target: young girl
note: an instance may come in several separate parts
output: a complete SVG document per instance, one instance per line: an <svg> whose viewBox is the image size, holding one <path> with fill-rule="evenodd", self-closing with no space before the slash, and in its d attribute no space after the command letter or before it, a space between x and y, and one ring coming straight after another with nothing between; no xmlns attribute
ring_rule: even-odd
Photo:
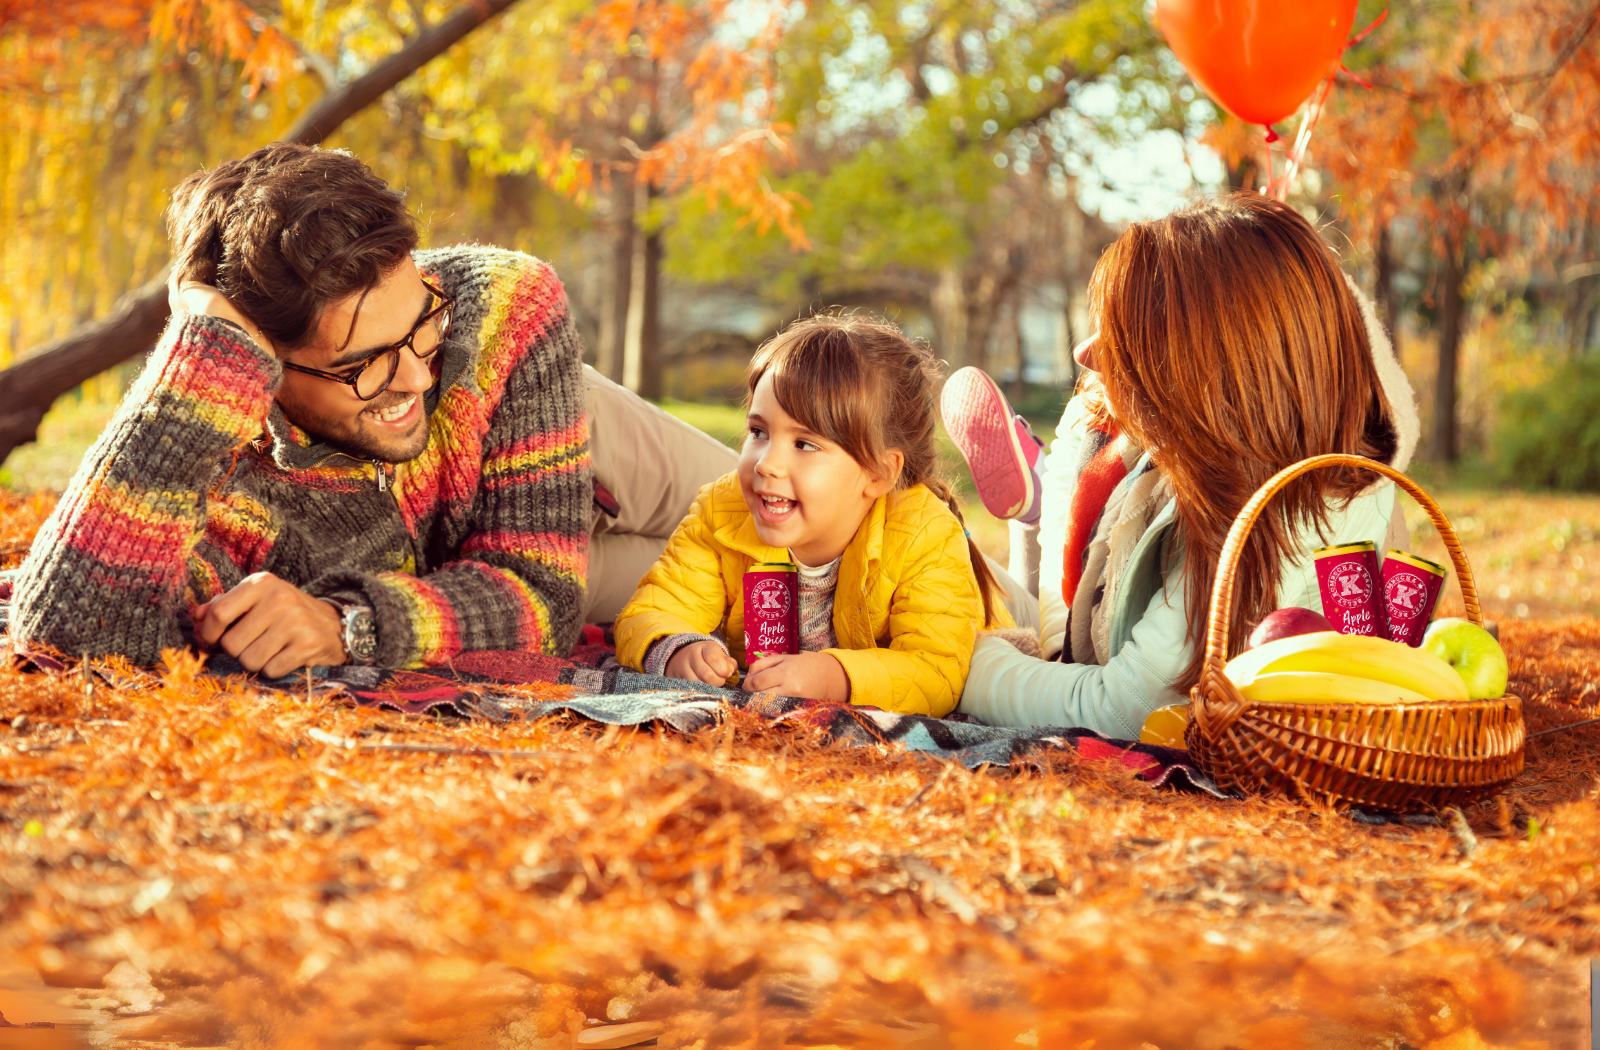
<svg viewBox="0 0 1600 1050"><path fill-rule="evenodd" d="M988 378L969 368L952 377L942 396L946 426L970 463L986 504L1003 515L1040 522L1042 661L990 636L980 639L960 708L991 725L1086 726L1119 738L1137 739L1144 717L1157 707L1183 702L1198 678L1210 595L1223 539L1239 510L1257 488L1280 469L1319 453L1353 453L1405 470L1420 432L1412 392L1369 303L1357 293L1312 225L1292 209L1258 194L1242 194L1194 204L1161 220L1133 224L1101 257L1090 288L1097 333L1075 355L1089 374L1064 414L1050 454L1043 460ZM1242 552L1229 637L1237 652L1253 624L1279 606L1321 607L1311 551L1324 544L1372 541L1381 549L1408 546L1393 484L1354 468L1314 472L1292 483L1260 518Z"/></svg>
<svg viewBox="0 0 1600 1050"><path fill-rule="evenodd" d="M1011 626L997 585L966 533L950 490L937 476L933 398L938 369L930 352L887 323L852 317L824 316L797 321L757 351L747 375L748 432L737 470L706 487L615 624L618 660L629 667L718 685L730 679L743 659L742 576L754 562L792 561L800 565L800 653L767 657L750 665L742 686L749 690L868 704L899 712L941 716L953 709L962 690L979 628Z"/></svg>

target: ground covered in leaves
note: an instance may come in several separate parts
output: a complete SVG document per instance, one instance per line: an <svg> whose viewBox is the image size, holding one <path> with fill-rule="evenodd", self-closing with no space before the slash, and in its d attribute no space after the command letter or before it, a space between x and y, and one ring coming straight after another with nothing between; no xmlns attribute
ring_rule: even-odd
<svg viewBox="0 0 1600 1050"><path fill-rule="evenodd" d="M736 715L702 736L610 730L572 718L499 726L373 712L203 679L186 657L128 689L0 669L0 1005L12 1021L64 1018L73 1004L89 1031L0 1029L0 1046L474 1047L521 1048L605 1045L603 1023L645 1023L661 1047L1136 1047L1181 1048L1406 1047L1443 1050L1588 1046L1586 960L1600 951L1600 725L1531 740L1526 773L1505 797L1469 813L1470 834L1417 825L1372 826L1284 800L1222 801L1151 790L1108 766L1060 756L1030 768L969 772L895 750L832 748L812 731ZM1513 679L1533 732L1600 714L1600 620L1505 623ZM49 501L0 497L0 548L23 543ZM411 751L363 750L370 743L423 745Z"/></svg>

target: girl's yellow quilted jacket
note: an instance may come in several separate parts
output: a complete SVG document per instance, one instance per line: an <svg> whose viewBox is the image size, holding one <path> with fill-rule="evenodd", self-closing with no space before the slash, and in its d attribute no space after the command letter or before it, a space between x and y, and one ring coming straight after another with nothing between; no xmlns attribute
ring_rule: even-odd
<svg viewBox="0 0 1600 1050"><path fill-rule="evenodd" d="M833 626L841 648L825 650L842 664L850 681L852 702L903 713L943 716L955 708L966 679L977 632L983 625L981 601L963 530L952 511L920 483L878 499L843 554L833 608ZM742 575L754 562L790 560L788 552L763 545L742 498L736 473L731 473L706 486L617 621L615 631L618 659L623 665L639 669L650 646L662 637L683 633L722 633L735 660L744 665ZM1013 625L1004 608L998 607L994 627Z"/></svg>

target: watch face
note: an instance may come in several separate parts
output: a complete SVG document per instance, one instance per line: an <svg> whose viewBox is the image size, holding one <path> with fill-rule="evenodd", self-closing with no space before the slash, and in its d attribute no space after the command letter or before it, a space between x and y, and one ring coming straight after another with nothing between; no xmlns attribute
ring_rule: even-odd
<svg viewBox="0 0 1600 1050"><path fill-rule="evenodd" d="M350 656L354 659L366 662L372 661L376 653L376 644L375 629L371 610L364 608L353 608L346 613L345 624L345 647Z"/></svg>

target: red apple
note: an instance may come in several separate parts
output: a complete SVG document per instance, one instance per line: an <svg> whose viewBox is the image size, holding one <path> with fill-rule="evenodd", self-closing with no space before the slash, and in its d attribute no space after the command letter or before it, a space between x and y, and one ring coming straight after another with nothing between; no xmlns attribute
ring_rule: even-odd
<svg viewBox="0 0 1600 1050"><path fill-rule="evenodd" d="M1265 617L1254 629L1249 638L1247 648L1252 649L1275 640L1309 633L1334 631L1333 627L1322 613L1301 607L1289 607L1276 610Z"/></svg>

